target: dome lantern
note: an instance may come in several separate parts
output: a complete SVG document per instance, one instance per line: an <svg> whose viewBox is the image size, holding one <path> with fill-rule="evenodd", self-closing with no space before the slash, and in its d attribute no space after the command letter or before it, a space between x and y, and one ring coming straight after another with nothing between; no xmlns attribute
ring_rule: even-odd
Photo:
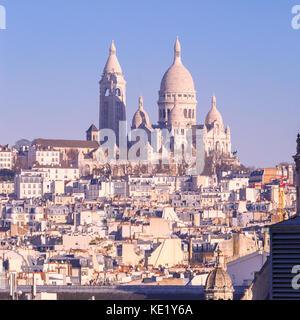
<svg viewBox="0 0 300 320"><path fill-rule="evenodd" d="M181 62L181 46L179 41L178 36L177 37L174 48L174 63L179 62Z"/></svg>

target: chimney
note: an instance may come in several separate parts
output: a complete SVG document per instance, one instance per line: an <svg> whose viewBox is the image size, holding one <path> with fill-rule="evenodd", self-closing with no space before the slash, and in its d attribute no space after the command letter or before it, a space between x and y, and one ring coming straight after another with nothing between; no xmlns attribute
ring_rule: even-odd
<svg viewBox="0 0 300 320"><path fill-rule="evenodd" d="M268 233L266 229L264 232L264 251L267 252L269 251L268 240Z"/></svg>
<svg viewBox="0 0 300 320"><path fill-rule="evenodd" d="M193 240L194 239L190 238L189 243L189 263L193 262L192 261L193 255Z"/></svg>
<svg viewBox="0 0 300 320"><path fill-rule="evenodd" d="M239 256L239 233L234 233L233 236L233 256Z"/></svg>
<svg viewBox="0 0 300 320"><path fill-rule="evenodd" d="M36 278L34 272L33 274L33 278L32 293L31 291L32 295L32 300L34 300L37 294L36 282Z"/></svg>

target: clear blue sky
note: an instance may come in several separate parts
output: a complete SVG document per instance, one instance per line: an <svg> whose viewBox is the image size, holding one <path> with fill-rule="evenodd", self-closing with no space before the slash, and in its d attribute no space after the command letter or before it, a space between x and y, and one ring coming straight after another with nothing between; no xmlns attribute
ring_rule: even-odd
<svg viewBox="0 0 300 320"><path fill-rule="evenodd" d="M84 139L86 130L92 122L98 126L99 81L108 56L108 50L111 40L115 40L117 54L127 82L127 117L130 122L138 104L138 94L144 95L144 104L153 124L157 122L157 100L161 78L173 61L173 47L176 36L180 38L184 63L194 78L198 101L198 123L203 123L210 106L211 94L216 93L217 103L226 124L231 125L233 149L238 149L240 160L247 165L271 166L283 161L291 162L296 146L296 135L300 128L300 31L291 29L292 5L300 4L300 0L225 0L147 1L125 0L106 1L96 0L0 0L0 5L5 5L7 12L7 30L0 30L0 105L1 109L0 144L13 143L21 138L33 139L38 138Z"/></svg>

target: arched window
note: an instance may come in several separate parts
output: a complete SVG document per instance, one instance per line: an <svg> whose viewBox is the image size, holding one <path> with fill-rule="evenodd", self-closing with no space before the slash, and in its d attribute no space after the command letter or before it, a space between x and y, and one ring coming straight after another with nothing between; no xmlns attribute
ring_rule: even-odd
<svg viewBox="0 0 300 320"><path fill-rule="evenodd" d="M191 113L191 109L189 109L188 116L190 119L192 115Z"/></svg>
<svg viewBox="0 0 300 320"><path fill-rule="evenodd" d="M187 109L184 109L184 117L187 118Z"/></svg>
<svg viewBox="0 0 300 320"><path fill-rule="evenodd" d="M118 87L116 90L115 88L115 95L117 96L121 96L121 91Z"/></svg>
<svg viewBox="0 0 300 320"><path fill-rule="evenodd" d="M109 90L108 87L105 91L105 96L109 96Z"/></svg>

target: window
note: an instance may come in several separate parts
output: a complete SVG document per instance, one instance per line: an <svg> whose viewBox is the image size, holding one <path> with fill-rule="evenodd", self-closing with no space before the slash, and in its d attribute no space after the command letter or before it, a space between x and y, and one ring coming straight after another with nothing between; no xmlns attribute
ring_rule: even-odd
<svg viewBox="0 0 300 320"><path fill-rule="evenodd" d="M105 96L109 96L109 90L108 87L105 91Z"/></svg>
<svg viewBox="0 0 300 320"><path fill-rule="evenodd" d="M116 90L115 88L115 95L117 96L121 96L121 91L118 87Z"/></svg>

